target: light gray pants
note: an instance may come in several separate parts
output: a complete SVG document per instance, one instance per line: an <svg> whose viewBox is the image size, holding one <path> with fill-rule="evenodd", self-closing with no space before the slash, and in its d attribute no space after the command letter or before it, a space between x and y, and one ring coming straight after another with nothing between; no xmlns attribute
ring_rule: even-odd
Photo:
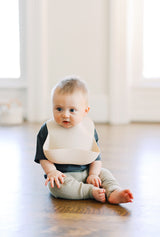
<svg viewBox="0 0 160 237"><path fill-rule="evenodd" d="M48 186L49 190L51 193L55 198L74 199L93 199L92 190L94 186L91 184L86 184L86 180L88 176L88 172L87 170L80 172L69 172L65 173L66 177L64 179L64 183L60 185L59 189L55 184L54 188L52 188L49 182ZM99 176L101 180L101 187L105 189L107 198L108 198L111 193L112 192L116 189L120 188L118 183L109 170L102 168Z"/></svg>

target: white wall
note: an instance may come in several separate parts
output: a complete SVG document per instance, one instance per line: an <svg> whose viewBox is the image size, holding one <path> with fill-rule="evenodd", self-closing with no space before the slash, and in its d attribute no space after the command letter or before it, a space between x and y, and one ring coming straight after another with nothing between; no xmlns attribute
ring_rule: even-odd
<svg viewBox="0 0 160 237"><path fill-rule="evenodd" d="M24 107L24 114L29 121L41 121L51 117L50 98L50 92L55 83L67 75L73 74L78 75L87 82L90 93L90 104L91 108L90 115L96 122L106 122L108 119L108 41L107 33L108 29L108 3L104 0L99 1L95 0L74 0L62 1L56 0L52 1L38 0L33 1L29 0L27 1L23 0L21 8L22 13L21 20L21 37L23 44L22 49L23 53L22 57L23 65L22 69L24 72L21 79L25 81L25 86L18 89L11 89L9 90L2 88L4 97L8 98L19 97Z"/></svg>
<svg viewBox="0 0 160 237"><path fill-rule="evenodd" d="M108 39L107 35L108 21L107 13L108 9L108 3L104 0L99 1L95 0L72 0L64 1L54 0L49 3L49 25L48 29L49 33L49 66L50 88L59 80L67 75L71 75L73 74L78 75L87 82L90 92L90 96L91 110L90 114L94 120L103 122L107 121L108 113L107 114L108 90Z"/></svg>
<svg viewBox="0 0 160 237"><path fill-rule="evenodd" d="M131 43L140 41L135 38L134 30L128 23L128 2L134 2L138 1L114 0L66 0L56 0L50 1L42 0L28 1L22 0L21 3L21 21L22 52L23 69L22 80L25 83L17 84L18 88L12 84L9 89L7 89L11 82L3 83L0 80L0 100L18 97L21 101L24 107L24 115L31 121L43 121L51 116L50 99L50 91L54 84L63 77L70 74L74 74L78 75L87 82L90 92L90 100L91 110L90 115L96 122L127 123L131 121L160 121L160 113L158 109L160 106L160 88L135 86L134 82L138 77L134 66L136 61L135 55L137 50L137 45ZM130 37L127 36L130 32Z"/></svg>

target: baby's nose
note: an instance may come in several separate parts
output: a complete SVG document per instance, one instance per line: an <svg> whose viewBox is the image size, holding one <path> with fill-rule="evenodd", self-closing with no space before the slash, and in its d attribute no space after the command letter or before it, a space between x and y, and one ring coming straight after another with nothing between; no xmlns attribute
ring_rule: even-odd
<svg viewBox="0 0 160 237"><path fill-rule="evenodd" d="M63 116L64 118L68 118L69 116L69 111L65 110L67 111L64 111Z"/></svg>

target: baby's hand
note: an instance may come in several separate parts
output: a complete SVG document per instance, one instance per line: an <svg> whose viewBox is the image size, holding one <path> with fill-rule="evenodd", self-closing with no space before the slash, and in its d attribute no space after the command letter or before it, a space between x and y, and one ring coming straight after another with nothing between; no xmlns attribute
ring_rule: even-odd
<svg viewBox="0 0 160 237"><path fill-rule="evenodd" d="M89 175L86 181L88 184L91 184L95 186L96 187L100 187L101 185L101 178L100 180L99 176L95 175Z"/></svg>
<svg viewBox="0 0 160 237"><path fill-rule="evenodd" d="M54 181L55 183L58 189L59 187L60 189L60 183L63 184L64 182L64 178L66 175L61 172L57 170L54 170L52 171L47 174L47 179L45 183L46 187L49 181L50 181L51 186L53 189L54 185Z"/></svg>

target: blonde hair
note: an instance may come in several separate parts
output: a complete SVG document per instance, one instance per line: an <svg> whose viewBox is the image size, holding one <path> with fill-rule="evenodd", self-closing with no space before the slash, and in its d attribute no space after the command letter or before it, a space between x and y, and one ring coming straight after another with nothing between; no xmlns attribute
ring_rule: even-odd
<svg viewBox="0 0 160 237"><path fill-rule="evenodd" d="M87 101L88 99L88 90L85 82L81 80L77 77L73 77L69 76L71 77L67 77L59 82L60 83L57 83L55 87L52 89L51 96L52 102L53 100L53 98L55 90L58 90L58 93L63 94L71 94L78 91L82 92L86 98Z"/></svg>

